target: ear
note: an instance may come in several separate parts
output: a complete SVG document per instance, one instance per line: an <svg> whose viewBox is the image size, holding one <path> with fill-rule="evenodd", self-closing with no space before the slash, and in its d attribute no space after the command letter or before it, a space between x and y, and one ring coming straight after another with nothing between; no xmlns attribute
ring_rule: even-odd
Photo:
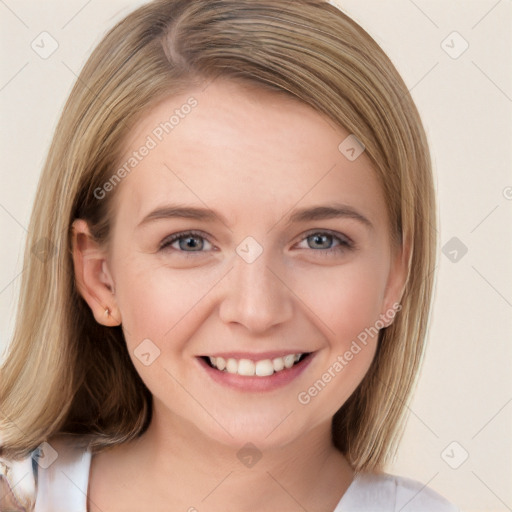
<svg viewBox="0 0 512 512"><path fill-rule="evenodd" d="M89 306L97 322L106 326L116 326L121 324L121 317L115 298L114 282L109 270L105 251L91 235L87 222L82 219L76 219L72 225L72 253L76 285L81 295Z"/></svg>
<svg viewBox="0 0 512 512"><path fill-rule="evenodd" d="M383 310L380 315L387 327L393 323L395 315L401 308L400 304L409 276L412 254L411 245L408 240L404 240L400 246L395 246L392 248L390 269L383 302Z"/></svg>

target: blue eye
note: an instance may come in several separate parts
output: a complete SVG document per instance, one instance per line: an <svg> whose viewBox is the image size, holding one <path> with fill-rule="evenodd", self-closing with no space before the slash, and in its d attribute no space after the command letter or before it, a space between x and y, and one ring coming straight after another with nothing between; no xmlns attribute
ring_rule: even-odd
<svg viewBox="0 0 512 512"><path fill-rule="evenodd" d="M310 232L302 241L306 241L308 248L324 254L326 253L330 254L334 252L341 252L353 248L353 242L341 234L337 235L329 232L317 231L315 232Z"/></svg>
<svg viewBox="0 0 512 512"><path fill-rule="evenodd" d="M180 233L172 235L164 240L160 245L159 250L171 249L173 244L177 242L179 246L172 249L182 252L204 252L205 242L211 245L209 241L198 232L189 231L189 232Z"/></svg>
<svg viewBox="0 0 512 512"><path fill-rule="evenodd" d="M213 247L206 237L199 232L193 231L188 231L171 235L162 241L159 247L159 251L172 250L188 254L193 253L203 253L208 251L208 244ZM308 234L302 239L301 243L306 241L307 245L306 249L312 249L312 250L325 255L352 249L353 245L352 241L343 235L322 231L313 231Z"/></svg>

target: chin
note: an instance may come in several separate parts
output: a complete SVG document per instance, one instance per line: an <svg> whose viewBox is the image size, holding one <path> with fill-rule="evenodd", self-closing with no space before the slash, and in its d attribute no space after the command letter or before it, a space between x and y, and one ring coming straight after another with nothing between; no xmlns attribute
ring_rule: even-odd
<svg viewBox="0 0 512 512"><path fill-rule="evenodd" d="M269 411L265 414L258 411L254 411L246 414L237 414L232 412L216 415L216 421L211 418L205 424L203 421L195 423L196 428L201 431L202 435L212 441L232 448L236 451L249 444L262 451L280 448L302 435L302 430L297 423L297 418L292 418L296 415L283 408L278 414Z"/></svg>

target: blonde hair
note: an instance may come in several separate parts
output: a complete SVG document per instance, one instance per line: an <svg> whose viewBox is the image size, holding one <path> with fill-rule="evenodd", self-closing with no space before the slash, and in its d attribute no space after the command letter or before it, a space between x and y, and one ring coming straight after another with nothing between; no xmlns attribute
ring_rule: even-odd
<svg viewBox="0 0 512 512"><path fill-rule="evenodd" d="M435 260L435 210L430 158L424 128L406 86L386 54L361 27L333 5L320 0L158 0L141 7L117 24L103 39L85 65L69 97L56 130L39 184L28 233L20 297L14 333L3 368L0 395L1 456L21 457L58 432L78 435L94 450L129 440L143 433L151 418L151 394L139 377L129 357L121 327L108 328L98 324L76 288L71 253L70 226L75 218L86 219L96 240L108 244L115 192L99 201L93 192L114 174L123 142L139 119L161 99L189 90L192 85L221 76L292 95L321 112L362 141L381 184L389 210L393 238L400 244L406 241L411 247L410 272L401 302L402 308L394 323L381 331L376 356L362 382L333 418L333 442L357 471L380 471L393 453L403 430L405 405L414 387L423 353L430 306ZM33 252L34 245L48 250Z"/></svg>

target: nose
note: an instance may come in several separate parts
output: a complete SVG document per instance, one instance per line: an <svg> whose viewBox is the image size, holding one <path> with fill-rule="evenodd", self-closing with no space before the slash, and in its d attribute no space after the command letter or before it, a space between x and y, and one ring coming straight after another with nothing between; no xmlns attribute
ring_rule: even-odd
<svg viewBox="0 0 512 512"><path fill-rule="evenodd" d="M273 327L286 322L292 318L293 312L293 294L286 285L285 276L281 275L269 266L269 262L264 251L254 262L248 263L241 258L235 257L234 268L230 271L224 284L225 292L219 311L220 319L227 324L240 324L253 333L264 333Z"/></svg>

